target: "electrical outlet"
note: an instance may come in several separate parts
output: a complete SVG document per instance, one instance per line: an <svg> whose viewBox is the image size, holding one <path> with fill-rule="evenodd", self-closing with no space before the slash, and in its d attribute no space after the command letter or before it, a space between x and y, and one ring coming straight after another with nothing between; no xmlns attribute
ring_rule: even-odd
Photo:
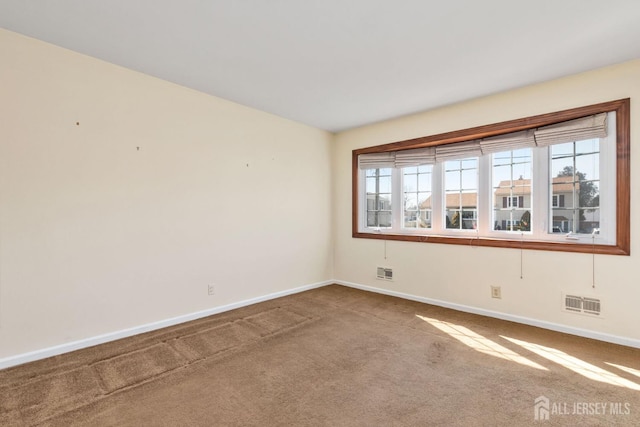
<svg viewBox="0 0 640 427"><path fill-rule="evenodd" d="M494 298L501 299L501 287L499 286L491 286L491 297Z"/></svg>
<svg viewBox="0 0 640 427"><path fill-rule="evenodd" d="M215 286L213 284L209 284L208 287L208 295L214 295L215 293Z"/></svg>

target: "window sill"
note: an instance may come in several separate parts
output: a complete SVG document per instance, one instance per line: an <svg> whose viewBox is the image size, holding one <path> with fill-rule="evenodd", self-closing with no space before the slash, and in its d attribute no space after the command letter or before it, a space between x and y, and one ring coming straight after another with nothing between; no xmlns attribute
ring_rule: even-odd
<svg viewBox="0 0 640 427"><path fill-rule="evenodd" d="M618 245L589 244L573 242L569 243L535 240L519 240L469 236L459 237L432 235L398 234L384 233L353 232L352 238L360 238L384 240L407 241L413 242L446 244L463 245L475 247L493 247L567 252L596 254L617 255L622 255L626 256L630 255L629 251Z"/></svg>

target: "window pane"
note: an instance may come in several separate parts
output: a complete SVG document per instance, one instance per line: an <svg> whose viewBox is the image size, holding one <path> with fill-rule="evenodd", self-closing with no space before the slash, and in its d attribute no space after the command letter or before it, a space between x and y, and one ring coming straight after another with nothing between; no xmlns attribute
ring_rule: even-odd
<svg viewBox="0 0 640 427"><path fill-rule="evenodd" d="M477 221L478 158L468 158L455 161L446 162L445 183L445 227L449 229L472 229L476 227Z"/></svg>
<svg viewBox="0 0 640 427"><path fill-rule="evenodd" d="M387 168L385 169L372 169L366 171L366 209L367 227L391 227L391 199L391 169Z"/></svg>
<svg viewBox="0 0 640 427"><path fill-rule="evenodd" d="M461 229L460 213L461 199L461 195L458 191L458 193L446 193L446 199L445 214L447 218L446 221L446 228Z"/></svg>
<svg viewBox="0 0 640 427"><path fill-rule="evenodd" d="M405 174L403 178L403 191L406 192L412 192L417 191L416 184L417 179L417 175L415 174Z"/></svg>
<svg viewBox="0 0 640 427"><path fill-rule="evenodd" d="M573 176L573 166L574 156L571 157L563 157L552 160L551 170L552 176Z"/></svg>
<svg viewBox="0 0 640 427"><path fill-rule="evenodd" d="M380 177L379 179L379 183L380 187L379 192L384 193L390 193L391 191L391 177Z"/></svg>
<svg viewBox="0 0 640 427"><path fill-rule="evenodd" d="M415 193L408 193L406 194L405 195L405 210L414 210L414 211L418 209L418 201L417 194Z"/></svg>
<svg viewBox="0 0 640 427"><path fill-rule="evenodd" d="M594 229L600 229L600 208L595 208L597 209L582 210L578 218L578 232L584 234L591 234Z"/></svg>
<svg viewBox="0 0 640 427"><path fill-rule="evenodd" d="M462 214L462 229L477 229L477 209L472 209L466 208L468 209L463 209Z"/></svg>
<svg viewBox="0 0 640 427"><path fill-rule="evenodd" d="M423 166L403 169L403 198L404 202L403 223L403 228L430 228L431 224L431 181L432 165L425 165Z"/></svg>
<svg viewBox="0 0 640 427"><path fill-rule="evenodd" d="M579 180L595 180L599 179L599 154L591 154L578 156L577 155L575 164L577 173Z"/></svg>
<svg viewBox="0 0 640 427"><path fill-rule="evenodd" d="M381 168L379 169L367 169L365 170L367 178L369 176L391 176L392 170L391 168Z"/></svg>
<svg viewBox="0 0 640 427"><path fill-rule="evenodd" d="M462 168L465 169L477 169L478 165L478 159L476 158L469 158L467 159L463 159L461 160Z"/></svg>
<svg viewBox="0 0 640 427"><path fill-rule="evenodd" d="M595 181L584 181L579 183L578 187L579 201L579 207L587 209L579 209L577 217L578 223L578 232L580 233L591 234L594 228L600 228L600 216L599 201L600 197L599 186L599 182Z"/></svg>
<svg viewBox="0 0 640 427"><path fill-rule="evenodd" d="M406 174L416 174L418 169L417 167L406 167L404 168L403 169L403 173Z"/></svg>
<svg viewBox="0 0 640 427"><path fill-rule="evenodd" d="M523 163L530 163L532 160L532 149L530 148L521 148L523 149L514 150L512 151L513 161L514 164Z"/></svg>
<svg viewBox="0 0 640 427"><path fill-rule="evenodd" d="M431 228L431 211L432 213L431 204L431 192L427 193L419 193L419 197L418 201L420 210L417 222L417 226L420 228Z"/></svg>
<svg viewBox="0 0 640 427"><path fill-rule="evenodd" d="M492 160L493 164L492 171L493 195L493 230L500 231L531 231L532 181L532 148L502 152L494 154Z"/></svg>
<svg viewBox="0 0 640 427"><path fill-rule="evenodd" d="M552 147L552 164L550 181L551 201L551 228L550 233L565 233L569 232L587 234L591 233L594 228L599 228L600 219L599 200L599 177L599 140L584 140ZM560 146L563 157L555 156ZM568 154L568 146L573 150Z"/></svg>
<svg viewBox="0 0 640 427"><path fill-rule="evenodd" d="M369 211L367 213L367 227L376 227L378 223L377 218L377 212L373 212Z"/></svg>
<svg viewBox="0 0 640 427"><path fill-rule="evenodd" d="M445 184L446 182L445 191L459 191L461 188L461 179L459 170L455 170L453 171L447 171L445 174Z"/></svg>
<svg viewBox="0 0 640 427"><path fill-rule="evenodd" d="M513 151L513 161L512 165L513 169L513 178L521 179L530 180L532 176L532 149L528 148Z"/></svg>
<svg viewBox="0 0 640 427"><path fill-rule="evenodd" d="M418 191L431 191L432 187L431 179L432 177L431 171L428 171L428 173L423 173L418 176Z"/></svg>
<svg viewBox="0 0 640 427"><path fill-rule="evenodd" d="M379 215L379 227L391 227L391 212L380 212Z"/></svg>
<svg viewBox="0 0 640 427"><path fill-rule="evenodd" d="M462 220L461 229L477 229L477 192L468 192L466 193L462 193L461 197L462 209Z"/></svg>
<svg viewBox="0 0 640 427"><path fill-rule="evenodd" d="M473 169L471 170L465 170L461 171L462 181L462 190L477 190L477 169Z"/></svg>
<svg viewBox="0 0 640 427"><path fill-rule="evenodd" d="M501 152L493 154L493 164L494 166L507 165L507 166L511 164L511 152Z"/></svg>
<svg viewBox="0 0 640 427"><path fill-rule="evenodd" d="M600 207L599 198L600 200L599 181L584 181L579 184L579 195L580 207Z"/></svg>
<svg viewBox="0 0 640 427"><path fill-rule="evenodd" d="M552 217L550 221L552 232L561 233L565 233L573 230L574 200L574 184L573 163L575 158L572 156L552 160L550 194L558 198L558 204L554 208L552 205ZM572 145L572 143L562 145Z"/></svg>
<svg viewBox="0 0 640 427"><path fill-rule="evenodd" d="M590 139L588 140L578 141L575 143L576 147L576 153L578 154L595 153L599 152L599 139Z"/></svg>
<svg viewBox="0 0 640 427"><path fill-rule="evenodd" d="M378 208L379 210L390 211L391 209L391 194L380 194L380 196L378 200Z"/></svg>
<svg viewBox="0 0 640 427"><path fill-rule="evenodd" d="M505 165L503 166L494 166L493 171L492 180L494 188L511 188L511 181L512 171L510 165Z"/></svg>
<svg viewBox="0 0 640 427"><path fill-rule="evenodd" d="M447 161L444 163L444 167L445 171L454 170L459 170L461 166L460 165L460 161L458 160L450 160L452 161Z"/></svg>
<svg viewBox="0 0 640 427"><path fill-rule="evenodd" d="M366 180L366 192L369 193L374 193L376 192L378 179L374 177L374 178L367 177Z"/></svg>
<svg viewBox="0 0 640 427"><path fill-rule="evenodd" d="M558 144L550 146L551 152L553 158L566 156L567 155L572 156L574 148L573 147L573 143L565 143L563 144Z"/></svg>

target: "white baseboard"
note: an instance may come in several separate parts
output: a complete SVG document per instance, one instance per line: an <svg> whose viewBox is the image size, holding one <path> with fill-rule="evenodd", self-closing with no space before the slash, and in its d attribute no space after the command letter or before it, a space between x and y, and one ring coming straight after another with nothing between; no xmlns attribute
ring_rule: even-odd
<svg viewBox="0 0 640 427"><path fill-rule="evenodd" d="M77 350L163 328L175 325L239 308L320 287L335 283L335 281L324 281L266 295L230 304L175 317L97 336L71 342L47 348L0 359L0 369L3 369Z"/></svg>
<svg viewBox="0 0 640 427"><path fill-rule="evenodd" d="M0 369L3 369L85 348L155 330L175 325L281 297L298 293L332 284L337 284L362 290L401 298L480 315L491 317L583 337L636 348L640 348L640 340L587 330L550 322L463 305L389 290L340 280L328 280L245 300L238 302L147 324L59 345L47 348L0 359Z"/></svg>
<svg viewBox="0 0 640 427"><path fill-rule="evenodd" d="M423 297L403 293L345 281L335 280L333 283L362 290L373 292L415 301L452 309L459 311L491 317L564 333L616 344L637 348L640 348L640 340L598 332L545 321L489 310Z"/></svg>

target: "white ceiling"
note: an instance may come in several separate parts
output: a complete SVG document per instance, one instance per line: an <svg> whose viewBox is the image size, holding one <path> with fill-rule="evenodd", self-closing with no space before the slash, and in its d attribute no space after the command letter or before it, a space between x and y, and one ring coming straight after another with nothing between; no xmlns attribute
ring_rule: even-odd
<svg viewBox="0 0 640 427"><path fill-rule="evenodd" d="M0 0L0 26L23 34L226 99L334 132L637 58L640 58L640 0L455 0L119 0Z"/></svg>

